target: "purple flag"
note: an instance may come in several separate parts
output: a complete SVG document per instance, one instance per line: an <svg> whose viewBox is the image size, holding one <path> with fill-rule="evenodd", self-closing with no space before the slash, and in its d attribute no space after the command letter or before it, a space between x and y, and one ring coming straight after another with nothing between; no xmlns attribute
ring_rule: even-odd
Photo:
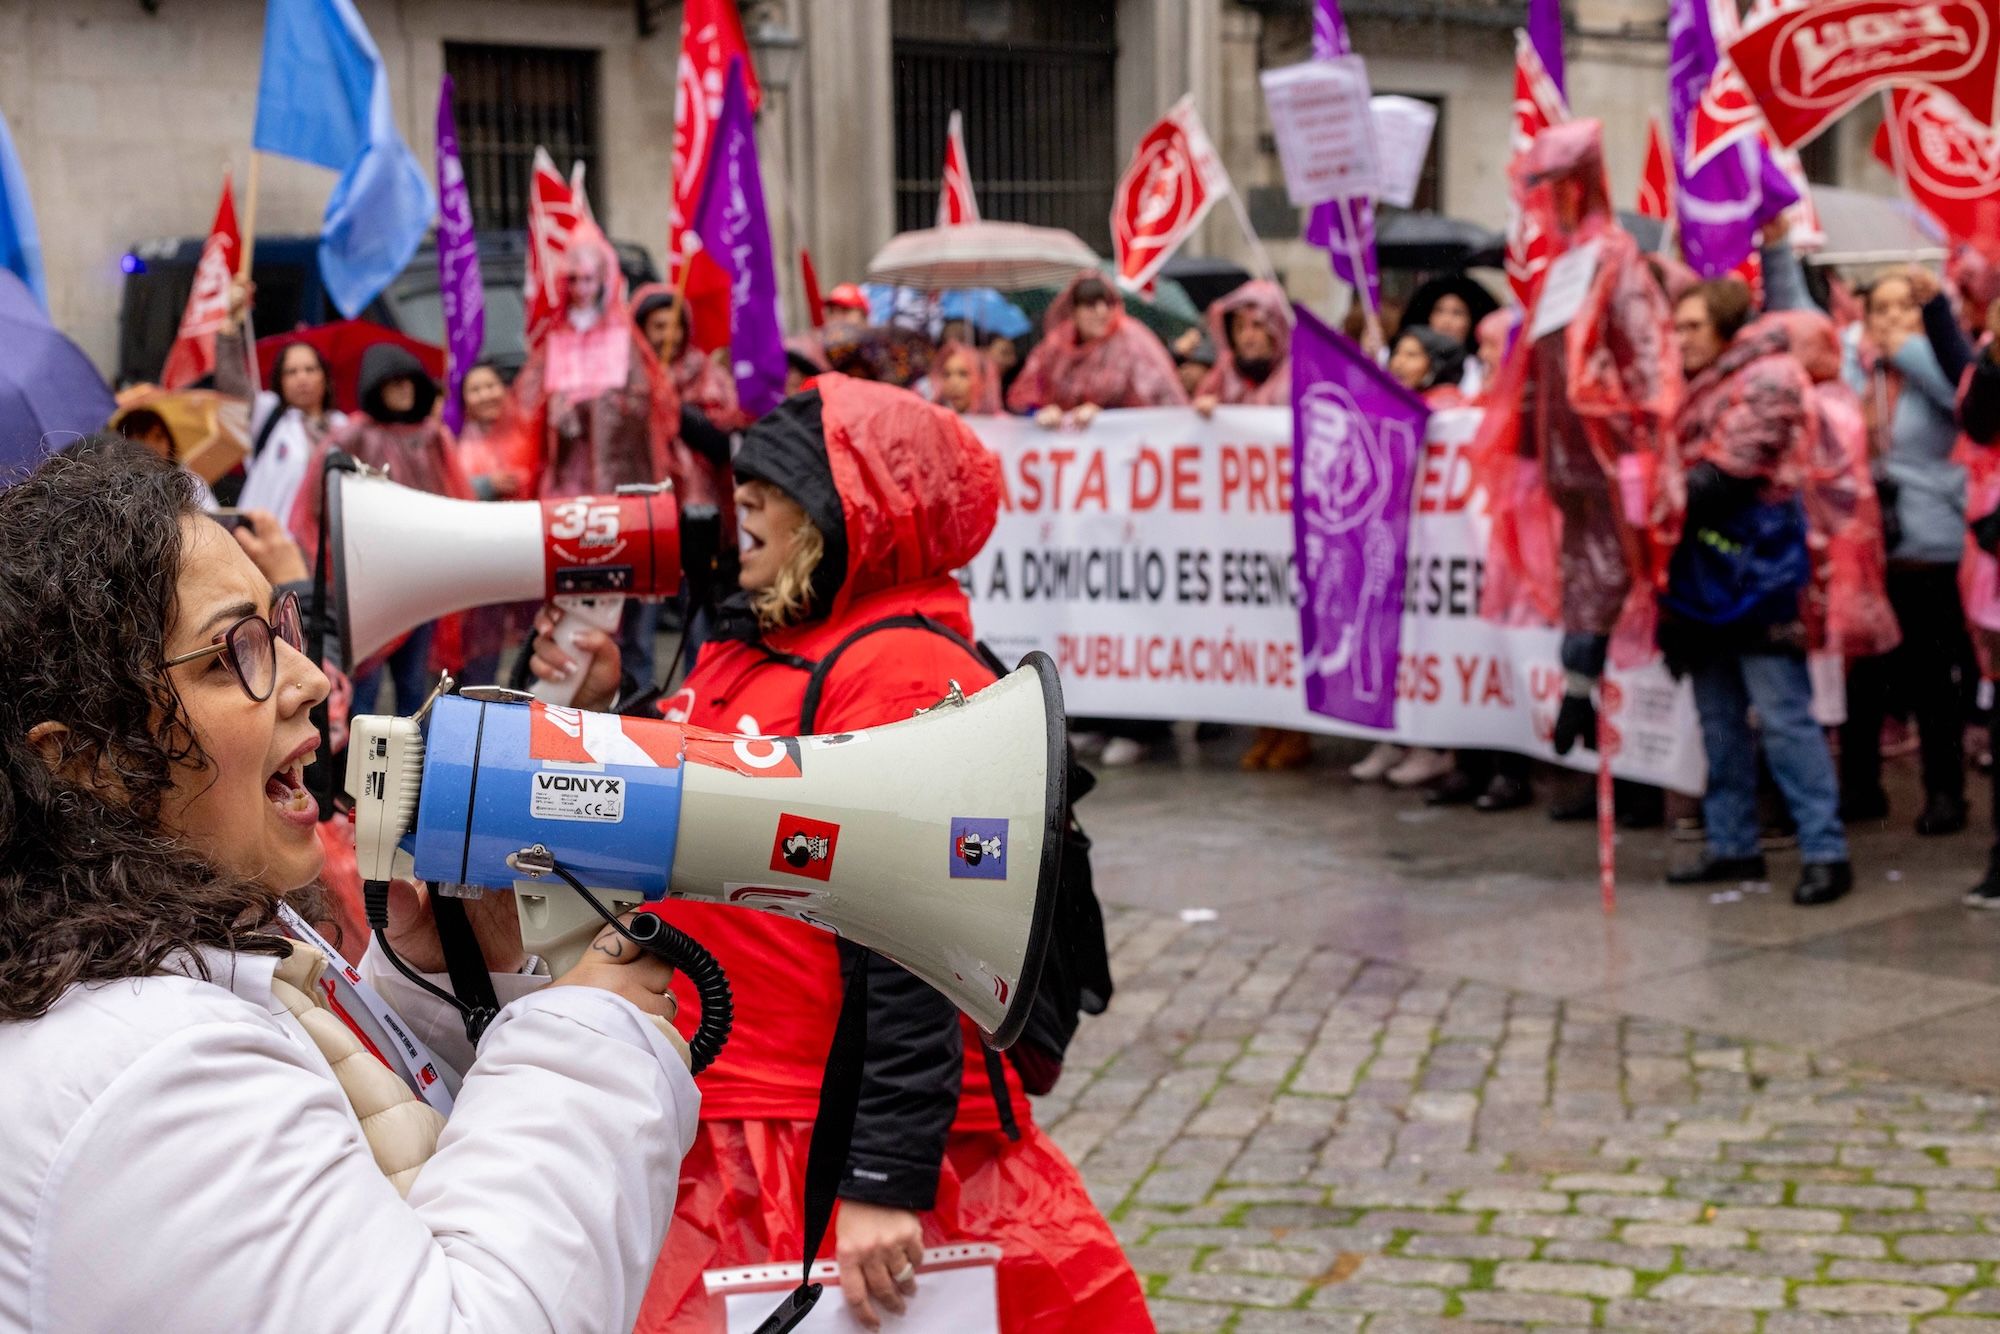
<svg viewBox="0 0 2000 1334"><path fill-rule="evenodd" d="M453 112L453 81L447 74L441 83L436 132L436 169L439 197L439 214L436 236L441 305L448 353L448 378L444 410L445 423L455 434L463 428L464 414L461 393L464 378L482 351L485 322L484 294L468 190L462 168Z"/></svg>
<svg viewBox="0 0 2000 1334"><path fill-rule="evenodd" d="M1526 31L1552 84L1567 103L1561 0L1528 0Z"/></svg>
<svg viewBox="0 0 2000 1334"><path fill-rule="evenodd" d="M1328 251L1335 276L1362 294L1367 310L1379 310L1381 285L1376 253L1374 201L1367 198L1329 201L1315 206L1309 217L1306 238L1310 244ZM1352 54L1351 42L1338 0L1316 0L1314 12L1313 58L1326 59Z"/></svg>
<svg viewBox="0 0 2000 1334"><path fill-rule="evenodd" d="M1671 0L1669 19L1669 67L1670 148L1677 186L1674 204L1681 246L1687 263L1704 280L1733 271L1753 251L1758 229L1799 201L1799 193L1759 139L1744 139L1726 148L1690 176L1684 170L1691 119L1720 59L1708 0Z"/></svg>
<svg viewBox="0 0 2000 1334"><path fill-rule="evenodd" d="M707 252L730 278L731 352L740 405L751 416L761 416L783 400L787 371L779 299L752 118L740 58L732 58L722 108L716 123L702 194L691 226Z"/></svg>
<svg viewBox="0 0 2000 1334"><path fill-rule="evenodd" d="M1413 485L1429 409L1376 365L1359 346L1299 307L1292 345L1293 501L1296 558L1301 578L1301 662L1308 709L1368 727L1393 728Z"/></svg>

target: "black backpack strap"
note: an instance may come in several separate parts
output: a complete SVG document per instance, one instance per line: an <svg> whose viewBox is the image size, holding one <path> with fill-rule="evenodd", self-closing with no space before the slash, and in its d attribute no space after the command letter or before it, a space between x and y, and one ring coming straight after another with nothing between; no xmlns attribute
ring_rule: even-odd
<svg viewBox="0 0 2000 1334"><path fill-rule="evenodd" d="M868 971L861 951L842 949L845 992L828 1055L808 1152L803 1206L804 1236L801 1283L758 1328L757 1334L783 1334L798 1325L818 1302L823 1285L812 1282L811 1271L826 1235L840 1186L845 1176L857 1114L868 1028Z"/></svg>
<svg viewBox="0 0 2000 1334"><path fill-rule="evenodd" d="M1011 1141L1017 1142L1022 1138L1011 1100L1011 1095L1005 1083L1005 1073L1001 1055L995 1048L983 1042L981 1044L987 1074L992 1087L996 1110L1003 1131Z"/></svg>
<svg viewBox="0 0 2000 1334"><path fill-rule="evenodd" d="M884 618L861 626L844 638L828 653L809 668L810 674L801 708L798 729L801 735L812 733L824 688L835 663L844 652L858 641L880 631L900 629L918 629L951 640L976 661L986 662L979 648L949 628L922 614L909 614Z"/></svg>

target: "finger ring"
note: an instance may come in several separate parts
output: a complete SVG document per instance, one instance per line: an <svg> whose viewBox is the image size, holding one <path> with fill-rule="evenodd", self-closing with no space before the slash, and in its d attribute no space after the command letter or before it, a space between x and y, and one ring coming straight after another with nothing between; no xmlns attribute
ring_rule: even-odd
<svg viewBox="0 0 2000 1334"><path fill-rule="evenodd" d="M892 1277L892 1282L901 1285L909 1282L914 1278L916 1270L914 1264L907 1261Z"/></svg>

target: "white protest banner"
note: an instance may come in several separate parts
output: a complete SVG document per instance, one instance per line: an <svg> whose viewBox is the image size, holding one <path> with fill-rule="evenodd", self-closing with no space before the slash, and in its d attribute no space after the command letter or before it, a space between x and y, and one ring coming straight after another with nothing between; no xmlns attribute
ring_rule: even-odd
<svg viewBox="0 0 2000 1334"><path fill-rule="evenodd" d="M1413 207L1427 158L1438 115L1436 106L1420 99L1396 95L1378 95L1371 99L1370 106L1381 176L1380 201L1403 209Z"/></svg>
<svg viewBox="0 0 2000 1334"><path fill-rule="evenodd" d="M1580 749L1558 762L1548 744L1563 688L1556 628L1500 626L1477 615L1488 527L1466 452L1480 416L1476 409L1434 412L1416 477L1394 732L1376 732L1313 714L1304 705L1291 498L1293 459L1289 408L1224 408L1205 421L1189 409L1108 410L1084 430L1049 431L1009 416L966 418L1002 461L1006 493L995 535L964 572L978 633L1006 662L1040 649L1057 661L1070 713L1086 716L1209 720L1400 740L1409 744L1513 750L1589 772L1596 757ZM1700 792L1705 774L1691 696L1656 665L1607 675L1605 715L1616 741L1615 774L1687 792Z"/></svg>
<svg viewBox="0 0 2000 1334"><path fill-rule="evenodd" d="M1361 57L1351 55L1319 60L1267 71L1260 75L1291 203L1302 208L1333 200L1380 194L1381 183L1366 67Z"/></svg>

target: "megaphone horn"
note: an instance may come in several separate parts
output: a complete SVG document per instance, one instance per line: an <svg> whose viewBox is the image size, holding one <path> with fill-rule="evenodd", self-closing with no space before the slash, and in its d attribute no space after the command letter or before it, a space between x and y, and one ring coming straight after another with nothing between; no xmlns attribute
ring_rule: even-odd
<svg viewBox="0 0 2000 1334"><path fill-rule="evenodd" d="M370 469L327 474L326 529L332 566L333 608L343 663L350 670L409 631L449 613L487 605L555 599L567 612L557 634L565 649L579 632L594 627L615 635L626 597L672 597L686 572L696 580L712 563L720 537L720 516L712 506L691 507L683 514L670 485L620 487L614 494L516 502L464 502L405 487ZM535 694L551 703L569 704L582 679L538 684Z"/></svg>
<svg viewBox="0 0 2000 1334"><path fill-rule="evenodd" d="M387 881L403 853L424 880L515 892L526 946L561 972L602 926L596 909L558 880L573 876L615 911L671 897L791 916L883 954L942 992L1001 1048L1012 1043L1026 1022L1051 930L1066 811L1065 723L1058 674L1047 656L1035 652L1013 673L967 699L961 693L909 720L847 733L798 737L738 737L673 723L499 700L493 691L438 698L426 719L357 718L349 748L348 786L356 801L357 848L363 880Z"/></svg>

